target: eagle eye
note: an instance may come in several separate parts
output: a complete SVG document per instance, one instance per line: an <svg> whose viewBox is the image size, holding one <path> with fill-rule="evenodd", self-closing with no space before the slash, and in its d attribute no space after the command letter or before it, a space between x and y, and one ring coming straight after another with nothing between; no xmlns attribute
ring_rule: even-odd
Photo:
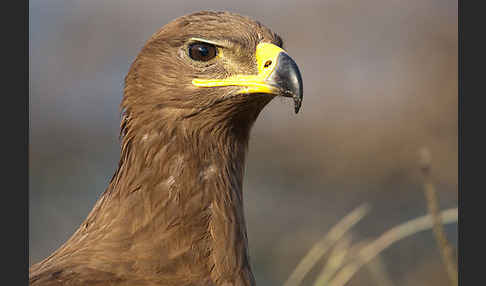
<svg viewBox="0 0 486 286"><path fill-rule="evenodd" d="M215 46L211 44L207 43L197 42L199 43L193 43L189 45L188 50L188 54L191 59L198 61L208 61L215 57L217 53L217 50Z"/></svg>

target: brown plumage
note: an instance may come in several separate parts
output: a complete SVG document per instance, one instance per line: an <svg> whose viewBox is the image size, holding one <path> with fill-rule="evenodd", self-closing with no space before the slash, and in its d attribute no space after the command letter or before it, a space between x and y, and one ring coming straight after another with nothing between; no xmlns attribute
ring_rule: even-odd
<svg viewBox="0 0 486 286"><path fill-rule="evenodd" d="M181 17L166 25L149 39L133 63L125 80L124 98L121 105L123 112L121 127L121 156L118 167L107 188L83 223L68 241L47 258L30 268L30 285L255 285L249 262L246 229L243 211L242 186L245 156L248 144L250 128L265 105L278 95L288 96L292 90L287 88L282 92L262 93L241 92L242 86L199 87L192 83L193 79L222 79L237 75L254 75L258 73L255 51L258 44L264 42L281 47L282 39L262 25L248 18L225 12L210 12L204 11ZM224 47L218 47L218 57L209 61L194 61L187 54L189 39L200 39L225 43ZM299 94L291 94L299 105L302 97L300 74L298 75ZM279 85L288 87L289 83L280 81Z"/></svg>

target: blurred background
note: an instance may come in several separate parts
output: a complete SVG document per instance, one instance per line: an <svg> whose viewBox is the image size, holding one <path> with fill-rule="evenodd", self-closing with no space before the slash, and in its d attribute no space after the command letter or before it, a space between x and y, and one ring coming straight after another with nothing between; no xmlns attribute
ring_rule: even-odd
<svg viewBox="0 0 486 286"><path fill-rule="evenodd" d="M352 231L354 241L372 239L394 226L427 213L418 161L418 150L426 146L432 154L432 178L437 189L441 210L458 205L458 76L457 72L458 36L457 0L368 0L321 0L183 1L31 0L29 36L30 42L30 194L29 251L31 264L42 260L70 237L87 215L106 187L117 165L119 154L119 104L122 97L123 81L130 65L147 39L162 26L179 16L200 10L226 10L246 15L258 20L282 36L285 48L299 65L304 80L304 100L300 114L294 115L291 101L277 98L265 108L253 129L244 185L244 193L251 261L258 285L282 285L307 251L343 217L362 203L370 203L371 211ZM391 285L447 285L447 276L432 231L428 230L399 241L381 254L380 260ZM378 285L370 271L362 268L348 285ZM457 224L445 224L447 237L455 249L457 242ZM303 280L303 285L312 285L321 265Z"/></svg>

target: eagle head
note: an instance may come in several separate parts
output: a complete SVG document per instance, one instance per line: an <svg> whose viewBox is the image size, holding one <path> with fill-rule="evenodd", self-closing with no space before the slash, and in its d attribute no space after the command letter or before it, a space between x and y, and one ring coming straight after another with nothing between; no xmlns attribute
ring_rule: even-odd
<svg viewBox="0 0 486 286"><path fill-rule="evenodd" d="M248 129L266 104L276 96L293 97L296 113L300 110L303 94L302 79L297 65L282 47L282 39L258 22L243 16L226 12L215 12L203 11L178 18L163 27L149 39L133 63L126 78L125 93L122 105L126 115L138 120L141 128L154 121L167 125L180 125L185 123L192 128L219 128L224 127Z"/></svg>

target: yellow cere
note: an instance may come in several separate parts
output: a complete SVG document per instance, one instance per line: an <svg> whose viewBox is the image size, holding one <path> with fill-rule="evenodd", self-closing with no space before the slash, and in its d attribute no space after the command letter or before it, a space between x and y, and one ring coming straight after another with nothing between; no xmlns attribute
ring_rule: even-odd
<svg viewBox="0 0 486 286"><path fill-rule="evenodd" d="M257 45L255 56L257 61L258 75L237 75L222 79L195 79L192 81L193 85L201 87L235 86L244 86L245 88L238 92L241 93L273 93L275 88L265 82L273 71L277 63L277 59L280 53L285 51L276 45L269 43L261 43Z"/></svg>

